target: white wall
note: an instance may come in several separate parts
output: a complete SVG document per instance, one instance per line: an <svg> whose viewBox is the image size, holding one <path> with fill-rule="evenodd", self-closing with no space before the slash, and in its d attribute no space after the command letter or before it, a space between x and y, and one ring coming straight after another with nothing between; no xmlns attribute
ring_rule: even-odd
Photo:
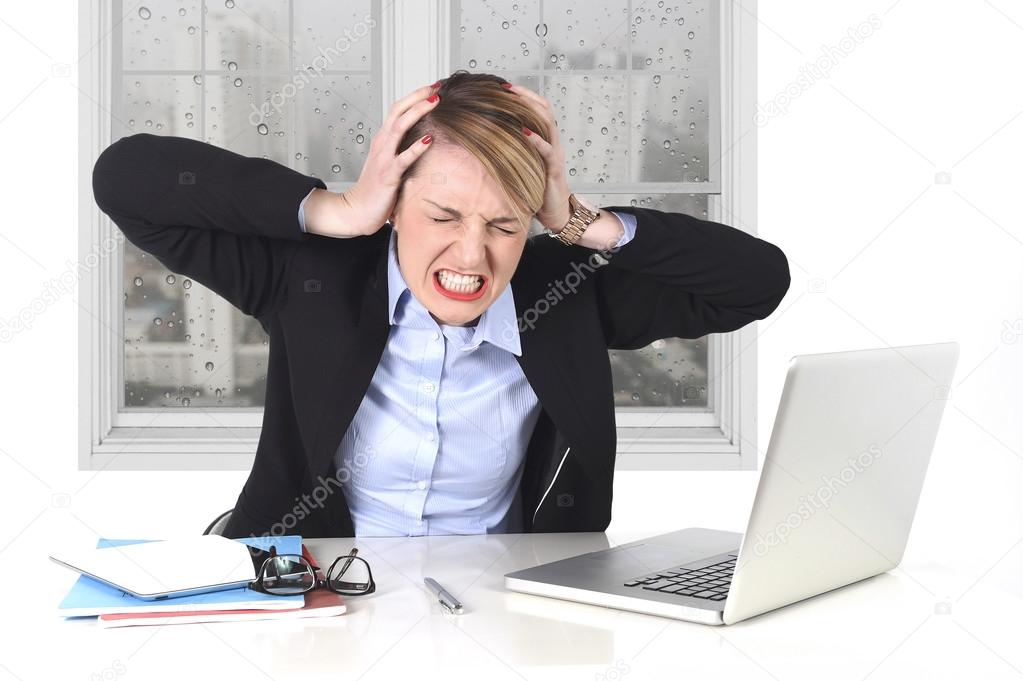
<svg viewBox="0 0 1023 681"><path fill-rule="evenodd" d="M1023 593L1023 501L1023 437L1019 419L1023 338L1003 339L1003 325L1023 320L1023 233L1018 156L1023 140L1023 94L1015 83L1015 66L1023 62L1023 9L979 2L951 7L915 0L871 3L762 2L759 12L760 102L765 106L791 86L793 94L784 113L767 117L760 129L759 235L781 246L790 259L793 280L790 293L773 316L760 324L760 447L766 448L788 358L797 353L951 340L962 343L960 363L905 563L908 573L938 600L954 598L974 583ZM0 63L5 64L0 99L0 196L4 215L0 236L0 322L11 320L37 300L32 329L0 342L0 413L6 414L0 434L0 557L18 549L39 551L53 534L155 537L201 529L214 514L232 505L246 473L84 472L76 471L76 289L47 300L51 286L76 260L76 62L88 46L77 46L74 3L13 3L0 10ZM758 474L723 472L650 473L620 472L616 479L613 531L659 531L692 525L742 531ZM801 71L873 14L880 21L868 37L825 60L831 75L798 84ZM953 578L930 573L938 565L951 566ZM950 172L950 184L935 184L938 172Z"/></svg>

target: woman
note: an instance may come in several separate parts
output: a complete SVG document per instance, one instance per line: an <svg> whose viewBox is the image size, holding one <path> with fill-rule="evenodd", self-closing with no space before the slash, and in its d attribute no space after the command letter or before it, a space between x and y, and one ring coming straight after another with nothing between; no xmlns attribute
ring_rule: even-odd
<svg viewBox="0 0 1023 681"><path fill-rule="evenodd" d="M657 339L733 331L774 311L789 287L788 263L781 249L739 230L695 217L629 206L589 208L570 193L556 121L545 98L496 76L461 72L417 90L395 103L377 134L357 183L341 196L327 191L323 182L265 159L251 158L187 139L138 134L114 142L97 160L92 181L97 202L132 242L173 271L196 279L260 321L270 338L265 409L256 459L224 533L228 536L298 533L305 537L604 530L609 524L616 437L608 348L638 349ZM531 216L557 238L527 234Z"/></svg>

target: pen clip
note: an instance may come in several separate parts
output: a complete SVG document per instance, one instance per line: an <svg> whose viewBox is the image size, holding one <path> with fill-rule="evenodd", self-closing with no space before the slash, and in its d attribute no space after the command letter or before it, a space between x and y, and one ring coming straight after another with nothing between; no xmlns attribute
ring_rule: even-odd
<svg viewBox="0 0 1023 681"><path fill-rule="evenodd" d="M437 598L441 606L450 613L457 614L462 614L463 608L461 603L435 580L431 578L427 577L424 581Z"/></svg>
<svg viewBox="0 0 1023 681"><path fill-rule="evenodd" d="M439 602L444 609L448 612L452 614L462 614L462 608L461 604L457 604L457 605L449 603L445 598L439 598Z"/></svg>

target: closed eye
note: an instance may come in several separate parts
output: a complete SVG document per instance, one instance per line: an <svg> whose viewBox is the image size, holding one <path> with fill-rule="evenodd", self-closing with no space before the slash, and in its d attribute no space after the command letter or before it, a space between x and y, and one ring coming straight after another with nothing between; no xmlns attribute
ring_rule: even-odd
<svg viewBox="0 0 1023 681"><path fill-rule="evenodd" d="M444 223L451 222L451 219L447 219L431 218L435 223ZM514 235L516 232L508 230L497 228L501 232L508 235Z"/></svg>

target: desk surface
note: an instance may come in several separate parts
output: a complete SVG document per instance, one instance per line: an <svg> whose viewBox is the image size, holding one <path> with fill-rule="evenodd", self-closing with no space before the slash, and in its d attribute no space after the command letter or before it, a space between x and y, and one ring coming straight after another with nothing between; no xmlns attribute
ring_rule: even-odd
<svg viewBox="0 0 1023 681"><path fill-rule="evenodd" d="M319 562L327 564L356 544L371 566L379 588L375 594L349 599L346 616L316 620L199 624L102 630L91 620L64 620L50 612L26 614L25 631L34 631L26 647L4 645L0 679L50 679L59 678L146 679L165 678L340 679L595 679L599 680L683 678L688 671L717 671L720 678L791 679L1019 678L1023 675L1019 641L1019 598L978 585L955 603L954 613L922 585L918 577L939 566L906 564L894 571L729 627L713 627L506 591L502 576L510 571L641 538L637 535L592 533L455 536L306 540ZM432 576L464 601L464 615L447 614L422 584L423 576ZM70 574L51 591L64 593L75 578Z"/></svg>

